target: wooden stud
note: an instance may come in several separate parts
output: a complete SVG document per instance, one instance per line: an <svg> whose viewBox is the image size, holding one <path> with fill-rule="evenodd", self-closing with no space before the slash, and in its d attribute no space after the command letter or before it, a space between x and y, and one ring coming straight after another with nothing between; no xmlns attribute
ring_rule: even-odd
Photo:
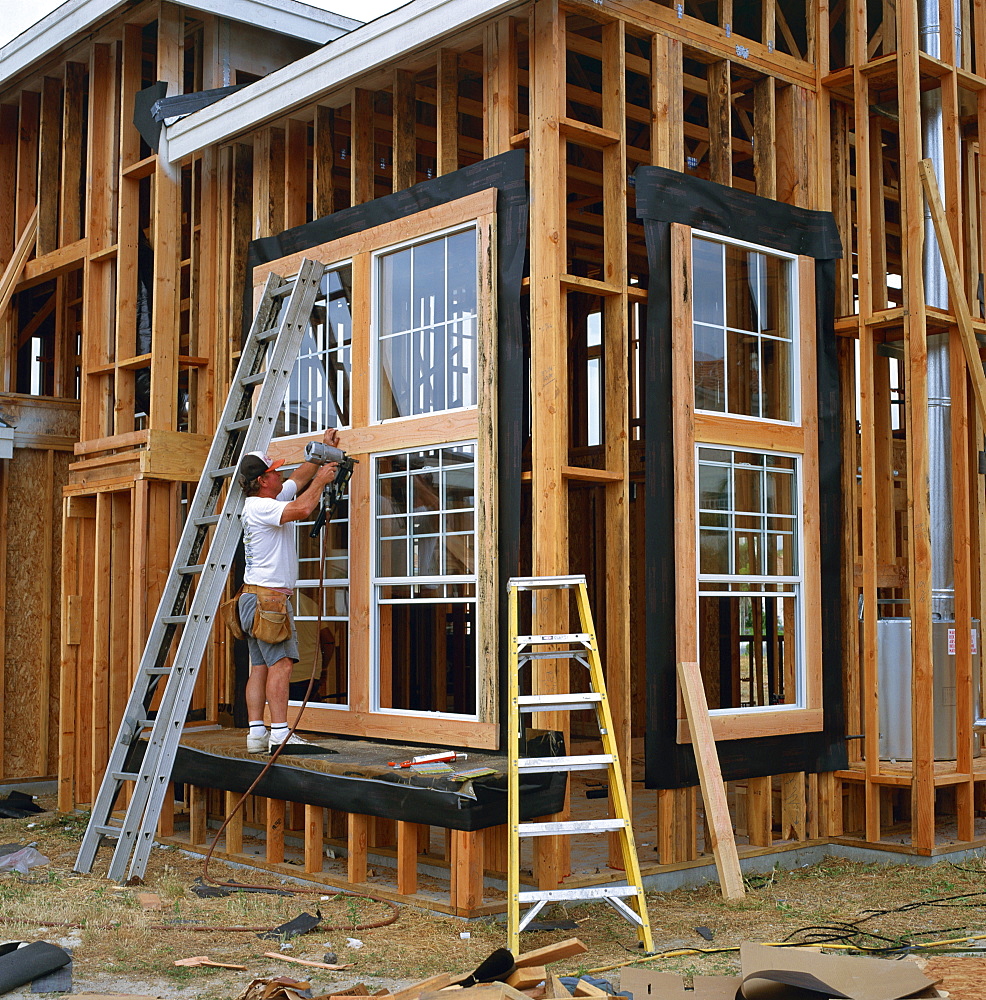
<svg viewBox="0 0 986 1000"><path fill-rule="evenodd" d="M769 847L772 843L772 779L768 776L749 778L747 784L747 816L748 838L751 845Z"/></svg>
<svg viewBox="0 0 986 1000"><path fill-rule="evenodd" d="M60 186L60 137L62 114L62 84L60 80L46 76L42 82L40 126L39 133L39 165L38 188L39 197L38 256L53 252L59 244L58 233L58 218ZM77 156L79 152L79 135L74 139Z"/></svg>
<svg viewBox="0 0 986 1000"><path fill-rule="evenodd" d="M724 186L732 186L732 137L731 126L732 104L730 61L720 60L709 64L707 70L708 92L709 148L709 179Z"/></svg>
<svg viewBox="0 0 986 1000"><path fill-rule="evenodd" d="M90 138L90 146L99 149L100 161L98 165L83 153L81 142L87 66L70 61L65 67L61 156L61 199L59 215L59 245L64 246L82 237L83 168L90 165L93 169L87 187L87 196L99 199L111 199L115 188L116 175L112 153L113 120L111 116L100 114L102 129ZM114 70L110 45L93 45L91 67L100 77L91 90L104 98L107 92L114 94ZM98 206L101 217L109 217L109 205L104 202ZM91 189L104 178L109 189L96 192ZM111 240L94 249L111 244ZM87 228L91 241L93 233Z"/></svg>
<svg viewBox="0 0 986 1000"><path fill-rule="evenodd" d="M267 798L266 803L266 860L271 863L280 863L284 862L286 804L284 800Z"/></svg>
<svg viewBox="0 0 986 1000"><path fill-rule="evenodd" d="M225 795L225 810L228 820L225 830L225 850L227 854L241 854L243 849L243 824L244 812L243 807L235 808L241 797L239 793L227 791Z"/></svg>
<svg viewBox="0 0 986 1000"><path fill-rule="evenodd" d="M191 784L188 788L189 812L189 845L194 846L206 843L208 822L207 797L207 788Z"/></svg>
<svg viewBox="0 0 986 1000"><path fill-rule="evenodd" d="M397 891L403 895L412 895L417 892L418 884L417 864L419 824L398 820L397 825Z"/></svg>
<svg viewBox="0 0 986 1000"><path fill-rule="evenodd" d="M484 103L483 108L484 136L484 156L489 157L510 149L511 138L517 130L517 59L515 26L510 18L502 18L486 26L484 38Z"/></svg>
<svg viewBox="0 0 986 1000"><path fill-rule="evenodd" d="M393 132L392 162L393 191L400 191L412 186L416 179L416 101L414 72L398 69L394 71L393 88Z"/></svg>
<svg viewBox="0 0 986 1000"><path fill-rule="evenodd" d="M780 840L805 840L807 826L806 777L803 771L781 775L781 815Z"/></svg>
<svg viewBox="0 0 986 1000"><path fill-rule="evenodd" d="M352 93L350 122L351 129L349 155L351 176L350 186L352 206L372 200L375 196L375 179L374 92L356 87Z"/></svg>
<svg viewBox="0 0 986 1000"><path fill-rule="evenodd" d="M39 128L40 124L40 94L24 90L20 96L20 109L18 125L17 177L16 182L16 210L15 231L23 232L29 219L37 206Z"/></svg>
<svg viewBox="0 0 986 1000"><path fill-rule="evenodd" d="M458 169L458 126L459 122L458 109L458 56L455 51L440 47L437 58L436 116L437 147L436 156L438 174L442 175L453 172Z"/></svg>
<svg viewBox="0 0 986 1000"><path fill-rule="evenodd" d="M483 841L479 832L452 830L451 885L451 901L457 913L461 915L471 914L483 901Z"/></svg>
<svg viewBox="0 0 986 1000"><path fill-rule="evenodd" d="M304 807L305 827L305 869L307 873L319 872L323 870L324 857L323 848L324 826L324 807L305 803Z"/></svg>
<svg viewBox="0 0 986 1000"><path fill-rule="evenodd" d="M320 218L335 211L335 185L333 174L335 153L334 110L318 104L315 109L313 161L313 188L314 218Z"/></svg>
<svg viewBox="0 0 986 1000"><path fill-rule="evenodd" d="M305 122L289 119L285 130L284 204L283 228L291 228L309 221L307 215L308 194L307 189L308 167L308 126Z"/></svg>
<svg viewBox="0 0 986 1000"><path fill-rule="evenodd" d="M348 852L347 871L348 881L352 883L361 883L366 881L367 875L367 853L369 816L356 813L348 813L347 848Z"/></svg>
<svg viewBox="0 0 986 1000"><path fill-rule="evenodd" d="M776 124L775 80L769 76L757 81L754 86L754 175L756 183L757 194L763 197L773 199L777 198L776 166ZM773 9L774 0L763 0L764 9Z"/></svg>
<svg viewBox="0 0 986 1000"><path fill-rule="evenodd" d="M651 148L652 164L682 171L684 167L682 52L682 44L679 39L666 35L658 34L653 36L651 50L651 97L653 112L653 122L651 132Z"/></svg>

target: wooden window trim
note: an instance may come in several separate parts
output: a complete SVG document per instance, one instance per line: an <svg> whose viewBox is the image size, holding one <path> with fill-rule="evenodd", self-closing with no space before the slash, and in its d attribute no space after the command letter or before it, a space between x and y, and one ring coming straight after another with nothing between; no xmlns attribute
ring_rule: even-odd
<svg viewBox="0 0 986 1000"><path fill-rule="evenodd" d="M803 256L797 258L799 300L800 423L791 424L694 412L691 227L676 223L671 225L671 257L674 403L673 422L675 492L676 616L679 623L694 623L692 628L681 628L676 635L678 661L698 662L698 570L696 553L695 444L720 444L734 448L792 453L801 457L803 602L804 612L805 683L802 707L718 710L710 717L716 741L820 731L823 727L820 613L821 602L819 516L818 423L816 386L814 260ZM691 739L679 688L677 718L677 742L690 743Z"/></svg>
<svg viewBox="0 0 986 1000"><path fill-rule="evenodd" d="M353 272L351 372L351 429L340 430L340 445L362 463L350 484L350 665L348 706L308 707L298 725L304 729L380 739L493 749L499 747L498 694L496 467L497 441L496 387L496 188L487 190L260 265L253 270L255 309L270 272L286 277L296 273L303 257L330 266L351 259ZM372 614L371 455L380 452L433 447L461 440L476 440L477 538L477 719L433 715L371 710L371 642ZM477 224L478 298L480 341L476 407L374 422L369 406L373 292L360 294L357 289L374 289L373 253L465 223ZM298 435L271 443L271 457L298 463L310 435ZM412 722L414 739L408 739Z"/></svg>

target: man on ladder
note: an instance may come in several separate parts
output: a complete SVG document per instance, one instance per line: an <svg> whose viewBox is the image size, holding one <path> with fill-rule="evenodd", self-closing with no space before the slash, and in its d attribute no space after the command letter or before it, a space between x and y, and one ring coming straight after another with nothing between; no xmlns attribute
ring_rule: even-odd
<svg viewBox="0 0 986 1000"><path fill-rule="evenodd" d="M290 745L307 743L301 737L289 734L287 715L291 670L300 657L291 599L297 579L298 559L293 522L309 519L319 503L324 488L336 478L339 463L305 461L285 481L278 470L283 460L271 461L265 454L253 451L242 458L237 472L245 497L242 518L245 559L244 583L238 601L239 620L249 645L250 673L245 692L250 726L246 745L249 753L271 753L287 740ZM338 447L338 432L332 427L324 432L323 443L334 449ZM265 702L269 709L271 728L268 734L263 718Z"/></svg>

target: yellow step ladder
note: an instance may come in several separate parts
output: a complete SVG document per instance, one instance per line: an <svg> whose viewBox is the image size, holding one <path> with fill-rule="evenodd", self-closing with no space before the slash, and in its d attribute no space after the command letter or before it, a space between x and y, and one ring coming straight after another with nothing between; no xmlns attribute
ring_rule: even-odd
<svg viewBox="0 0 986 1000"><path fill-rule="evenodd" d="M508 949L519 954L519 934L545 905L552 902L604 900L635 926L645 953L654 951L646 902L632 830L627 796L613 731L613 725L589 603L585 576L511 578L508 583L509 647L508 693ZM627 884L580 888L520 891L521 839L543 836L567 836L617 832ZM520 823L520 782L524 774L605 770L614 816L600 819ZM534 758L521 756L522 718L526 713L594 710L604 751L600 754ZM571 634L519 635L520 592L574 590L581 631ZM520 695L520 669L534 661L570 659L588 668L588 691ZM532 904L522 917L521 906Z"/></svg>

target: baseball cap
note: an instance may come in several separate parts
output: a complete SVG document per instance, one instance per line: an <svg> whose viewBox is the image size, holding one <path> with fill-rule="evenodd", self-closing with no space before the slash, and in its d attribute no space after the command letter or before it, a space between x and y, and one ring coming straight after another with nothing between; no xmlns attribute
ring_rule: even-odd
<svg viewBox="0 0 986 1000"><path fill-rule="evenodd" d="M278 468L285 463L283 459L272 460L264 452L255 451L247 454L241 459L238 472L241 479L244 483L251 482L269 470Z"/></svg>

